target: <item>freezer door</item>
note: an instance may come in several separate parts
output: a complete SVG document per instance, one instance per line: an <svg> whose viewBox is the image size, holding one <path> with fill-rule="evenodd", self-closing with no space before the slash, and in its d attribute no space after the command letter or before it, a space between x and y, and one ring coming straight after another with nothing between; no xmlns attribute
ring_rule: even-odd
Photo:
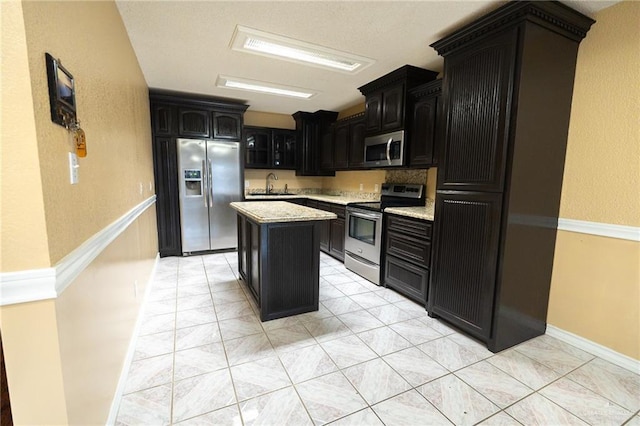
<svg viewBox="0 0 640 426"><path fill-rule="evenodd" d="M209 213L210 245L212 250L237 248L237 225L236 212L228 204L235 201L241 201L240 148L239 143L233 142L209 141L207 151L208 163L210 170L208 186L210 190L210 209Z"/></svg>
<svg viewBox="0 0 640 426"><path fill-rule="evenodd" d="M209 250L208 197L206 159L206 140L177 139L178 165L178 179L180 190L179 198L180 202L182 249L184 253L205 250Z"/></svg>

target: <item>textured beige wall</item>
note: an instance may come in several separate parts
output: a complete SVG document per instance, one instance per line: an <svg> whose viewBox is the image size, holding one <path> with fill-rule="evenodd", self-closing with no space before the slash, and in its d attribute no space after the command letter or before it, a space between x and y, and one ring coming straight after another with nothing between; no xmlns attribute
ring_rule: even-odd
<svg viewBox="0 0 640 426"><path fill-rule="evenodd" d="M632 226L640 226L640 29L640 2L624 1L604 10L595 16L596 22L579 49L570 125L560 215L564 218ZM640 359L640 296L640 243L560 231L557 240L548 316L548 323L608 347L633 358Z"/></svg>
<svg viewBox="0 0 640 426"><path fill-rule="evenodd" d="M40 301L0 307L0 322L13 421L17 425L59 425L68 424L67 414L56 321L56 312L53 300Z"/></svg>
<svg viewBox="0 0 640 426"><path fill-rule="evenodd" d="M2 115L0 155L1 159L0 180L1 203L0 212L0 271L5 272L49 267L49 260L38 156L33 107L22 6L21 2L0 2L2 35L1 42L1 101Z"/></svg>
<svg viewBox="0 0 640 426"><path fill-rule="evenodd" d="M295 121L291 115L272 113L247 110L244 116L244 124L248 126L252 126L269 127L295 130Z"/></svg>
<svg viewBox="0 0 640 426"><path fill-rule="evenodd" d="M336 172L336 177L327 177L323 178L323 189L328 190L339 190L353 192L360 192L359 185L363 183L363 192L374 192L376 183L378 186L378 192L380 189L380 184L385 182L385 176L386 172L383 170L369 170L365 171L348 171Z"/></svg>
<svg viewBox="0 0 640 426"><path fill-rule="evenodd" d="M54 264L86 240L155 192L150 186L153 177L148 89L118 11L114 2L29 2L23 5L40 166L49 248L50 263ZM69 185L68 152L72 150L70 135L63 127L51 122L45 60L45 51L57 58L74 75L78 117L87 136L87 157L79 159L80 184Z"/></svg>
<svg viewBox="0 0 640 426"><path fill-rule="evenodd" d="M76 425L105 424L123 366L129 343L153 264L157 248L155 208L149 208L116 239L94 261L55 302L60 346L60 354L69 422ZM133 288L137 283L137 291Z"/></svg>

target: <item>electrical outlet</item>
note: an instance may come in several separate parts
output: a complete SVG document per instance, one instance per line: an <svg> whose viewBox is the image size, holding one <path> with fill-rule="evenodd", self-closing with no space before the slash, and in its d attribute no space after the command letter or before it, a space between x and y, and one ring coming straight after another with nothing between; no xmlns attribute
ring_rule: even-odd
<svg viewBox="0 0 640 426"><path fill-rule="evenodd" d="M250 182L249 180L245 180L245 188L250 188Z"/></svg>
<svg viewBox="0 0 640 426"><path fill-rule="evenodd" d="M69 162L70 182L71 184L75 184L79 183L79 170L78 158L76 154L71 152L68 153Z"/></svg>
<svg viewBox="0 0 640 426"><path fill-rule="evenodd" d="M142 195L143 195L143 192L144 190L142 182L139 182L139 194Z"/></svg>
<svg viewBox="0 0 640 426"><path fill-rule="evenodd" d="M378 192L379 190L379 185L376 183L374 186L374 192Z"/></svg>
<svg viewBox="0 0 640 426"><path fill-rule="evenodd" d="M359 186L359 190L362 191L363 191L364 187L362 183L360 183Z"/></svg>
<svg viewBox="0 0 640 426"><path fill-rule="evenodd" d="M149 191L152 192L153 192L153 186L151 181L149 181Z"/></svg>

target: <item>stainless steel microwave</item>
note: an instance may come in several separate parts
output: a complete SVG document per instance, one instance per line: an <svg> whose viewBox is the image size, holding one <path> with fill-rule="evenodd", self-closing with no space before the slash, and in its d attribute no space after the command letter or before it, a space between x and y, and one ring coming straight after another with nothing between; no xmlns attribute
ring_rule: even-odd
<svg viewBox="0 0 640 426"><path fill-rule="evenodd" d="M365 161L364 163L366 167L377 167L404 166L404 130L365 138L365 148L364 153Z"/></svg>

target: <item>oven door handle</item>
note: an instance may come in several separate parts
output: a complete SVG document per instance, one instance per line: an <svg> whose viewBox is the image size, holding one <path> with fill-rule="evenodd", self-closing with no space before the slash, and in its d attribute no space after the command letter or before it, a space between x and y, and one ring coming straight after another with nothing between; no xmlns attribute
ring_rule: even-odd
<svg viewBox="0 0 640 426"><path fill-rule="evenodd" d="M352 211L348 212L350 216L359 217L359 218L375 220L381 219L381 216L376 214L368 214L356 212L350 212Z"/></svg>

